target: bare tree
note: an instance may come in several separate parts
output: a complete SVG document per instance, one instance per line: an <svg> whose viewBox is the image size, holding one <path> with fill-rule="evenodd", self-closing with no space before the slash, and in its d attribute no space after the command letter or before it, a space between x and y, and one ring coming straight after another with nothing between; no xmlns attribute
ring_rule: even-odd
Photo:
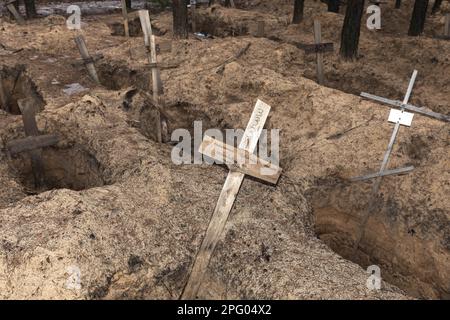
<svg viewBox="0 0 450 320"><path fill-rule="evenodd" d="M341 42L340 53L343 58L348 59L353 59L357 57L358 51L359 42L361 25L361 21L364 9L365 0L348 0L348 1L344 23L341 35Z"/></svg>
<svg viewBox="0 0 450 320"><path fill-rule="evenodd" d="M331 12L339 13L340 6L341 2L340 0L328 0L327 3L328 7L328 11Z"/></svg>
<svg viewBox="0 0 450 320"><path fill-rule="evenodd" d="M442 5L442 0L435 0L432 10L432 14L433 14L437 13L440 9L441 3Z"/></svg>
<svg viewBox="0 0 450 320"><path fill-rule="evenodd" d="M426 15L428 7L429 1L430 0L416 0L415 2L413 11L410 24L408 35L411 36L418 36L423 33L426 19Z"/></svg>
<svg viewBox="0 0 450 320"><path fill-rule="evenodd" d="M292 23L294 24L298 24L303 20L304 10L304 0L295 0L294 5L294 11Z"/></svg>
<svg viewBox="0 0 450 320"><path fill-rule="evenodd" d="M174 37L188 39L188 22L187 1L185 0L172 0L173 10L173 29Z"/></svg>

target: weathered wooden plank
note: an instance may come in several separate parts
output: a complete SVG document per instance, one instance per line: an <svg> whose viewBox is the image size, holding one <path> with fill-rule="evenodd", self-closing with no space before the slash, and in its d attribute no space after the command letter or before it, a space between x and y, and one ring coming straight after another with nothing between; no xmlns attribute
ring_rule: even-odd
<svg viewBox="0 0 450 320"><path fill-rule="evenodd" d="M227 177L217 203L201 246L193 265L190 275L181 297L183 299L195 299L209 264L212 255L221 236L230 212L245 175L239 172L230 171ZM258 100L242 139L238 147L244 149L251 153L255 150L257 143L270 110L270 106L259 100Z"/></svg>
<svg viewBox="0 0 450 320"><path fill-rule="evenodd" d="M29 151L50 146L57 144L59 140L58 136L49 134L51 135L29 136L25 138L9 141L6 145L11 155L14 155L22 152Z"/></svg>
<svg viewBox="0 0 450 320"><path fill-rule="evenodd" d="M122 8L122 14L123 22L124 26L125 36L128 37L130 36L129 31L128 15L126 5L126 0L121 0Z"/></svg>
<svg viewBox="0 0 450 320"><path fill-rule="evenodd" d="M261 20L257 22L257 28L256 37L264 37L265 35L265 22L262 20Z"/></svg>
<svg viewBox="0 0 450 320"><path fill-rule="evenodd" d="M450 38L450 13L448 13L445 18L444 35L445 36Z"/></svg>
<svg viewBox="0 0 450 320"><path fill-rule="evenodd" d="M362 92L360 95L365 98L367 98L381 103L399 108L403 108L406 110L410 111L446 122L450 122L450 116L438 113L422 107L417 107L413 105L407 104L402 104L402 102L397 100L393 100L381 97L368 93Z"/></svg>
<svg viewBox="0 0 450 320"><path fill-rule="evenodd" d="M7 8L11 13L14 17L18 24L22 25L25 24L25 20L24 19L19 13L16 9L14 5L11 3L9 4L7 4Z"/></svg>
<svg viewBox="0 0 450 320"><path fill-rule="evenodd" d="M78 36L74 38L75 42L76 43L82 58L85 62L86 67L90 76L96 83L100 84L100 81L97 74L93 60L89 53L83 36L81 35Z"/></svg>
<svg viewBox="0 0 450 320"><path fill-rule="evenodd" d="M227 164L230 168L230 170L235 170L273 184L276 184L281 174L282 170L281 168L272 164L266 160L258 157L258 156L243 149L239 149L208 136L205 136L199 148L199 152L215 160L219 163Z"/></svg>
<svg viewBox="0 0 450 320"><path fill-rule="evenodd" d="M300 49L304 50L306 54L316 53L320 53L333 52L334 50L334 43L325 43L313 44L309 44L295 43L296 46Z"/></svg>
<svg viewBox="0 0 450 320"><path fill-rule="evenodd" d="M84 66L86 65L86 61L83 59L81 59L71 63L72 66L75 67ZM93 61L94 63L104 58L104 55L101 53L97 54L92 55L92 59L89 61Z"/></svg>
<svg viewBox="0 0 450 320"><path fill-rule="evenodd" d="M370 174L363 176L352 178L349 180L353 182L369 180L374 178L387 176L392 175L399 175L404 174L410 172L414 170L414 166L409 166L407 167L390 170L386 170L382 172L379 172Z"/></svg>

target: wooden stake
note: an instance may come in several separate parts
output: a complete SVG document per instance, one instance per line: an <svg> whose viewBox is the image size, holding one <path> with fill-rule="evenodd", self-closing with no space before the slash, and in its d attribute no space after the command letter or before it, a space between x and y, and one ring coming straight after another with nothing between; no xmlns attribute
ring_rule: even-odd
<svg viewBox="0 0 450 320"><path fill-rule="evenodd" d="M80 54L82 57L84 61L89 74L93 81L94 80L97 84L101 84L97 74L93 60L93 59L89 54L88 50L86 46L85 41L82 35L75 37L75 41L79 50Z"/></svg>
<svg viewBox="0 0 450 320"><path fill-rule="evenodd" d="M124 28L125 36L128 37L130 36L129 31L128 15L127 10L126 4L126 0L121 0L122 8L122 12Z"/></svg>
<svg viewBox="0 0 450 320"><path fill-rule="evenodd" d="M259 37L264 37L265 35L265 22L261 20L257 22L257 31L256 36Z"/></svg>
<svg viewBox="0 0 450 320"><path fill-rule="evenodd" d="M7 8L13 15L18 24L21 25L25 24L25 20L23 18L16 9L14 5L12 3L8 3L10 4L7 4Z"/></svg>
<svg viewBox="0 0 450 320"><path fill-rule="evenodd" d="M8 104L8 98L7 98L3 84L3 80L0 74L0 102L2 109L6 111L6 112L10 112L10 108Z"/></svg>
<svg viewBox="0 0 450 320"><path fill-rule="evenodd" d="M317 64L316 68L318 83L322 85L323 85L324 81L324 75L323 56L323 52L319 51L318 50L316 54L317 58ZM321 25L319 21L318 20L314 20L314 33L315 43L316 45L320 45L322 41L321 36Z"/></svg>
<svg viewBox="0 0 450 320"><path fill-rule="evenodd" d="M59 138L55 135L41 135L39 136L29 136L25 138L21 139L14 140L7 143L6 145L11 155L14 155L23 152L41 148L51 146L59 142Z"/></svg>
<svg viewBox="0 0 450 320"><path fill-rule="evenodd" d="M444 36L446 37L450 37L450 14L447 14L445 18L445 23Z"/></svg>
<svg viewBox="0 0 450 320"><path fill-rule="evenodd" d="M238 192L243 181L245 174L234 171L230 171L227 177L217 203L201 246L193 265L190 275L182 294L181 299L195 299L209 264L212 255L216 246L219 241ZM250 153L254 152L265 122L268 116L270 110L270 106L259 100L258 100L242 139L239 145L239 149L244 149Z"/></svg>
<svg viewBox="0 0 450 320"><path fill-rule="evenodd" d="M164 102L163 95L164 93L163 86L157 62L156 44L155 37L152 33L151 24L148 11L146 10L139 10L139 15L144 35L144 43L147 49L149 63L152 69L152 85L153 99L156 106L156 129L157 141L161 143L162 141L162 130L161 115L159 109L164 107Z"/></svg>

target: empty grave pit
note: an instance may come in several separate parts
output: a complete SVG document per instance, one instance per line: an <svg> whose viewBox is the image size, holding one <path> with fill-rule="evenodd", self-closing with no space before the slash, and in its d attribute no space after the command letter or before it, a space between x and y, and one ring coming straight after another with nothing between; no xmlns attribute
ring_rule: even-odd
<svg viewBox="0 0 450 320"><path fill-rule="evenodd" d="M44 176L45 186L39 190L35 186L35 181L31 163L31 158L27 152L12 156L11 161L11 167L14 174L23 186L26 193L33 194L55 189L69 189L77 191L103 186L108 184L104 174L104 168L94 155L93 155L80 145L76 144L72 146L61 148L57 146L43 148L41 152L44 171Z"/></svg>
<svg viewBox="0 0 450 320"><path fill-rule="evenodd" d="M21 113L18 103L18 100L27 98L32 100L36 111L38 112L44 110L45 101L31 77L27 74L26 69L23 65L19 65L12 67L4 66L0 67L0 105L2 110L13 115L20 115Z"/></svg>
<svg viewBox="0 0 450 320"><path fill-rule="evenodd" d="M150 72L145 72L145 70L140 70L140 71L129 68L125 63L110 61L102 60L96 63L96 68L97 72L101 85L102 85L109 90L120 90L132 86L144 90L148 90L149 86L150 78Z"/></svg>
<svg viewBox="0 0 450 320"><path fill-rule="evenodd" d="M308 198L314 211L316 236L343 258L356 263L365 269L372 265L380 267L382 280L397 286L412 297L430 299L450 299L450 286L447 280L446 272L446 257L445 250L450 247L449 239L443 233L439 233L433 237L421 236L433 228L430 224L420 221L416 227L408 227L400 218L399 214L410 215L411 210L421 218L425 214L415 212L416 208L405 208L386 192L386 196L378 198L375 211L370 216L362 239L356 251L354 247L362 219L368 208L371 184L366 184L361 188L342 185L330 178L330 182L320 181L320 186L308 192ZM432 219L434 223L442 217L444 213L435 212Z"/></svg>

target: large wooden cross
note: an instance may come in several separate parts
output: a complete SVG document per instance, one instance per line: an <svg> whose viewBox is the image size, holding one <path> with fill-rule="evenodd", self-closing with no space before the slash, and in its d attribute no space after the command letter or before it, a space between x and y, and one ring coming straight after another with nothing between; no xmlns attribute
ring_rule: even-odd
<svg viewBox="0 0 450 320"><path fill-rule="evenodd" d="M306 54L316 53L317 62L316 66L317 80L319 84L324 84L324 68L323 57L324 53L334 51L334 43L322 43L321 29L321 25L318 20L314 20L314 33L315 43L310 45L298 44L297 46L302 49L304 49Z"/></svg>
<svg viewBox="0 0 450 320"><path fill-rule="evenodd" d="M239 160L237 165L231 165L230 171L226 179L204 238L195 260L188 280L181 296L181 299L195 299L208 267L211 257L220 238L237 195L245 175L250 175L264 180L271 183L276 183L281 173L281 168L271 164L252 154L255 150L264 125L270 110L270 106L259 100L258 100L238 148L224 144L221 142L206 136L200 147L200 152L216 160L221 161L225 160L226 163L235 162L236 156L241 159L248 159L243 162Z"/></svg>
<svg viewBox="0 0 450 320"><path fill-rule="evenodd" d="M22 118L24 126L24 130L27 137L26 138L9 141L6 146L10 154L13 155L23 152L29 152L35 185L36 189L41 189L45 187L44 165L42 159L42 148L51 146L57 143L59 139L56 135L39 135L39 133L35 117L35 108L31 99L19 99L18 104L22 114Z"/></svg>
<svg viewBox="0 0 450 320"><path fill-rule="evenodd" d="M138 12L144 36L144 42L148 55L148 59L152 72L152 88L154 104L155 104L157 112L156 126L157 138L158 142L162 142L162 125L160 112L160 108L164 108L165 103L163 94L164 94L163 84L161 79L160 72L157 61L157 52L155 36L152 33L151 23L148 10L139 10Z"/></svg>
<svg viewBox="0 0 450 320"><path fill-rule="evenodd" d="M388 121L395 123L393 131L379 171L371 174L350 179L353 181L362 181L372 179L376 179L372 189L368 211L363 216L354 246L354 253L356 252L363 237L368 220L375 209L377 201L376 198L380 188L382 178L385 176L397 174L404 174L412 171L415 167L411 166L391 170L387 170L388 163L401 125L407 126L411 126L414 114L404 111L408 110L448 122L450 117L413 106L408 104L418 72L414 70L405 96L402 102L387 99L365 93L361 93L361 96L396 107L400 107L400 110L395 109L391 109Z"/></svg>

